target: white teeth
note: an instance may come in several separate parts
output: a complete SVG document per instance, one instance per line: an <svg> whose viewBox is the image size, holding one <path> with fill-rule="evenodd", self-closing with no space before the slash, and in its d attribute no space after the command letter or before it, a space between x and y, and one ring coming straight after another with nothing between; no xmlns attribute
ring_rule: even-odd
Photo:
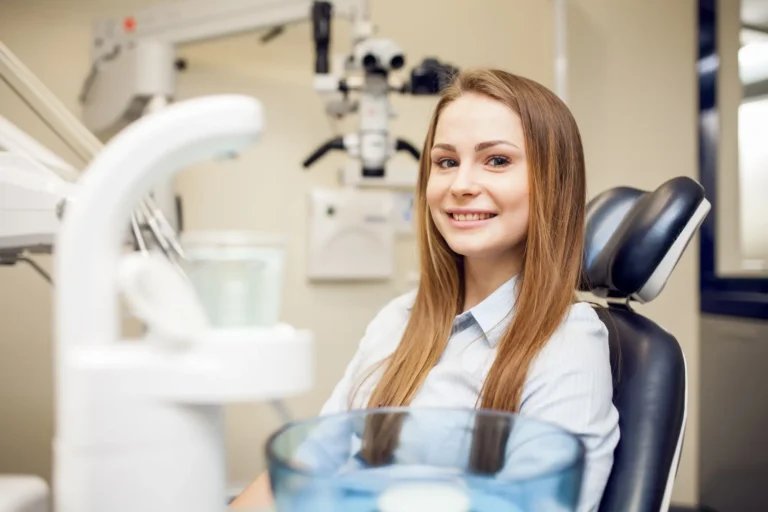
<svg viewBox="0 0 768 512"><path fill-rule="evenodd" d="M452 216L455 220L460 221L473 221L484 220L488 219L494 215L487 213L470 213L466 214L460 213L453 213Z"/></svg>

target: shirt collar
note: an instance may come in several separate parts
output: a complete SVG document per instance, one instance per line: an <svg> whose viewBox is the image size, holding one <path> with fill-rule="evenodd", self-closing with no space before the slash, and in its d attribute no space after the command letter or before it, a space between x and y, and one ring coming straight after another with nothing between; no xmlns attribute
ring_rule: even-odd
<svg viewBox="0 0 768 512"><path fill-rule="evenodd" d="M510 322L517 297L517 288L518 276L516 275L499 287L485 299L469 310L456 316L455 321L460 321L470 315L482 330L491 348L497 345ZM408 304L408 311L412 310L412 304Z"/></svg>
<svg viewBox="0 0 768 512"><path fill-rule="evenodd" d="M468 311L472 316L484 333L488 342L491 347L495 347L498 343L510 322L517 297L517 289L516 289L518 278L515 276L500 286L484 300L472 308Z"/></svg>

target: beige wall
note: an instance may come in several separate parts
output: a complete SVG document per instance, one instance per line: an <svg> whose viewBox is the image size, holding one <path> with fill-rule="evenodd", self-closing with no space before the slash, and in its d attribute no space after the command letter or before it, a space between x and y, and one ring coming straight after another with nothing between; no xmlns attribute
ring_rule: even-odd
<svg viewBox="0 0 768 512"><path fill-rule="evenodd" d="M232 228L279 229L292 235L284 314L285 321L314 330L318 342L317 383L312 392L289 402L295 415L313 415L342 372L368 320L387 299L409 287L405 276L413 269L414 246L408 239L400 242L398 278L383 284L308 285L303 278L306 191L315 185L334 185L336 157L307 172L298 165L307 152L332 133L318 97L311 91L311 55L309 26L299 25L265 47L252 34L201 44L180 51L189 61L189 70L179 77L179 97L218 92L251 93L264 101L267 109L267 131L262 142L237 161L189 170L176 180L185 200L188 228ZM582 127L588 157L590 194L621 183L653 188L669 176L695 174L694 6L692 0L619 3L608 0L572 0L569 25L571 85L568 98ZM428 55L436 55L460 66L491 65L502 67L552 85L552 7L541 0L481 0L480 4L467 2L375 0L372 13L382 33L400 42L412 63ZM0 471L22 471L49 475L49 442L51 433L50 290L26 267L2 269L4 286L0 290L0 418ZM0 6L0 33L3 39L64 102L77 112L76 96L88 68L89 16L147 3L142 1L101 2L97 0L5 0ZM696 380L698 360L695 261L693 249L685 257L661 299L646 311L679 337L686 350L692 374L692 414L676 499L692 503L696 494ZM273 412L264 405L244 405L230 408L228 436L231 480L245 481L263 467L262 444L267 434L279 424ZM393 124L394 132L420 145L433 99L397 98L400 116ZM46 142L49 138L5 89L0 89L0 104L5 115ZM338 46L346 44L345 27L339 28Z"/></svg>

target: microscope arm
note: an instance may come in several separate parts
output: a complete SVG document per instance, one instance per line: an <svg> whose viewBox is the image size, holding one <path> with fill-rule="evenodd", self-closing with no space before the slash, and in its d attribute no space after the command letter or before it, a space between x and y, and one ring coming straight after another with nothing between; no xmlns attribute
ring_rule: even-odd
<svg viewBox="0 0 768 512"><path fill-rule="evenodd" d="M331 150L345 150L344 139L343 137L335 137L322 144L308 157L304 160L303 165L307 169Z"/></svg>
<svg viewBox="0 0 768 512"><path fill-rule="evenodd" d="M303 166L308 169L327 153L332 150L350 151L348 150L356 151L357 144L356 137L343 137L339 136L328 140L321 145L304 160ZM407 152L417 160L420 160L420 151L408 141L399 138L395 140L394 150Z"/></svg>
<svg viewBox="0 0 768 512"><path fill-rule="evenodd" d="M231 36L243 33L272 28L310 20L317 4L327 4L323 9L333 9L334 16L356 18L367 14L367 0L339 0L319 2L312 0L222 0L213 3L208 0L176 0L150 6L118 18L105 19L98 22L96 37L106 37L107 46L142 39L151 39L175 45L180 45Z"/></svg>
<svg viewBox="0 0 768 512"><path fill-rule="evenodd" d="M420 151L409 142L403 139L396 139L395 148L396 151L404 151L410 153L416 160L420 160Z"/></svg>
<svg viewBox="0 0 768 512"><path fill-rule="evenodd" d="M157 96L171 100L175 97L176 48L182 45L307 21L312 21L316 43L316 75L326 76L329 72L330 16L353 19L356 32L367 26L367 0L338 0L332 1L290 0L177 0L148 7L120 17L97 20L93 36L92 67L80 94L85 125L100 136L110 136L144 114L146 105Z"/></svg>

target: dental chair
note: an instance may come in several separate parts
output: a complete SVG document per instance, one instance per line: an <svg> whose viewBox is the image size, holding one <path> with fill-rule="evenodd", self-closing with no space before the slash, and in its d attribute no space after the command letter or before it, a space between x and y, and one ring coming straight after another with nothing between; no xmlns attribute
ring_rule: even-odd
<svg viewBox="0 0 768 512"><path fill-rule="evenodd" d="M685 357L674 335L632 309L632 303L647 303L659 295L683 253L711 208L700 185L690 178L680 177L666 182L651 192L627 187L618 187L605 191L591 200L587 207L584 272L580 289L608 301L608 307L595 309L610 333L610 352L614 381L614 403L620 415L621 438L614 454L614 464L600 507L600 512L655 512L668 510L683 443L687 410L687 374Z"/></svg>

